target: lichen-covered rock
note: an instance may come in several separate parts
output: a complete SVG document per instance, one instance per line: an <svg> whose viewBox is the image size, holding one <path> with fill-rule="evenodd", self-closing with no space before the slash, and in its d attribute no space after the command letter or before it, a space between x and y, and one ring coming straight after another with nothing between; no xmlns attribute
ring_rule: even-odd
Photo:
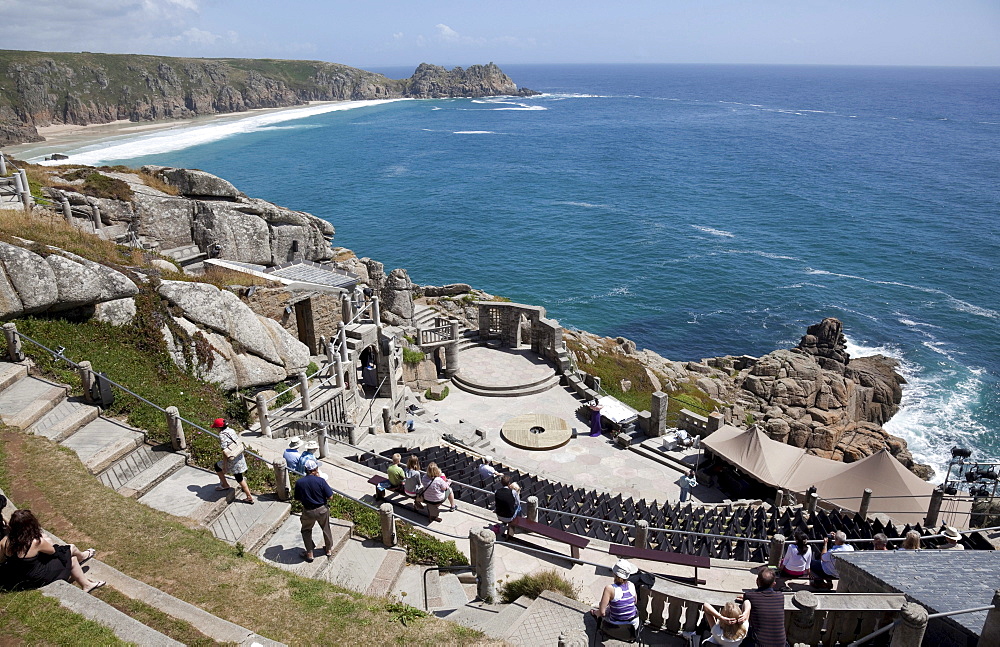
<svg viewBox="0 0 1000 647"><path fill-rule="evenodd" d="M128 297L99 303L95 305L94 319L117 326L124 326L132 323L137 312L134 298Z"/></svg>
<svg viewBox="0 0 1000 647"><path fill-rule="evenodd" d="M414 309L413 302L413 285L405 269L394 269L388 276L381 292L383 317L392 325L412 325ZM393 320L385 315L395 315L399 321Z"/></svg>
<svg viewBox="0 0 1000 647"><path fill-rule="evenodd" d="M287 373L291 374L300 372L306 368L310 361L309 347L294 337L276 321L259 315L258 318L270 335Z"/></svg>
<svg viewBox="0 0 1000 647"><path fill-rule="evenodd" d="M0 265L0 319L5 319L15 317L21 314L24 310L20 297L7 277L5 272Z"/></svg>
<svg viewBox="0 0 1000 647"><path fill-rule="evenodd" d="M267 222L257 216L242 212L228 203L212 203L197 200L192 221L192 238L200 249L211 249L215 244L219 246L219 257L228 260L264 265L272 264L271 234Z"/></svg>
<svg viewBox="0 0 1000 647"><path fill-rule="evenodd" d="M204 171L148 165L141 168L143 172L162 177L166 182L177 188L182 195L189 197L200 197L230 199L235 199L243 195L234 185L223 179Z"/></svg>
<svg viewBox="0 0 1000 647"><path fill-rule="evenodd" d="M195 202L186 198L161 195L150 195L144 192L137 192L133 197L138 224L137 231L140 236L157 241L162 249L170 249L192 244L192 220Z"/></svg>
<svg viewBox="0 0 1000 647"><path fill-rule="evenodd" d="M17 293L22 304L22 314L29 314L43 312L58 303L59 293L55 274L52 268L41 256L21 247L2 242L0 242L0 260L11 285Z"/></svg>

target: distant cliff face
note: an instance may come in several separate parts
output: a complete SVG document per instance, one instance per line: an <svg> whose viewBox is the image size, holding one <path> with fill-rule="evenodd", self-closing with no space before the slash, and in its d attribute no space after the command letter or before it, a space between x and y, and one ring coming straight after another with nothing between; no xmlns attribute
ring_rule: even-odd
<svg viewBox="0 0 1000 647"><path fill-rule="evenodd" d="M57 124L87 125L118 120L144 121L296 105L310 101L351 100L398 98L470 97L536 93L521 89L493 63L451 70L422 63L410 79L394 80L374 73L334 63L261 59L195 59L168 57L79 53L52 53L0 50L0 146L40 140L36 127Z"/></svg>

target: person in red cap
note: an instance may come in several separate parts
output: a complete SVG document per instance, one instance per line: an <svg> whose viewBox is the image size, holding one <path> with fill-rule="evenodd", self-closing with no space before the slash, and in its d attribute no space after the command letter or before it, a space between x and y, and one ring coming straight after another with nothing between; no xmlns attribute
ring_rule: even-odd
<svg viewBox="0 0 1000 647"><path fill-rule="evenodd" d="M247 503L251 504L255 503L244 475L248 469L245 456L243 451L228 459L225 454L225 449L231 445L243 446L235 431L229 428L225 419L218 418L213 421L211 428L218 430L221 448L223 452L223 458L215 464L215 470L220 479L220 485L216 489L220 491L231 489L226 477L226 472L232 474L245 494Z"/></svg>

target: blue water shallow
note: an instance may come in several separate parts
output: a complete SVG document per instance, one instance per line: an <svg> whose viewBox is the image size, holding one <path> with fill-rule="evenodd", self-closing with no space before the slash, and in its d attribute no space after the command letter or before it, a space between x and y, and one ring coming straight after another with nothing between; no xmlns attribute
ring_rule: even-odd
<svg viewBox="0 0 1000 647"><path fill-rule="evenodd" d="M546 93L539 97L401 101L247 128L247 132L188 147L180 135L175 150L149 156L141 138L104 161L197 167L228 178L247 193L324 217L337 227L336 243L404 269L420 284L465 282L518 301L543 305L565 325L629 338L670 358L685 360L725 354L761 354L795 344L808 325L830 315L842 320L854 353L883 352L899 359L908 381L903 410L888 427L909 440L916 455L940 467L954 443L973 445L983 457L1000 458L996 429L1000 420L1000 292L996 276L1000 249L1000 69L736 66L506 66L517 83Z"/></svg>

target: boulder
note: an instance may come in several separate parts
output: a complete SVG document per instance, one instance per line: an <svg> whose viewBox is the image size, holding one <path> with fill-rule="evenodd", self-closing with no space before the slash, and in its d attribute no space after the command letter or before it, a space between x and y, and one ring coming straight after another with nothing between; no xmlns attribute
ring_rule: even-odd
<svg viewBox="0 0 1000 647"><path fill-rule="evenodd" d="M133 198L137 220L138 220L137 233L141 236L158 241L162 249L170 249L193 244L192 231L192 219L195 203L187 198L150 194L143 192L136 192Z"/></svg>
<svg viewBox="0 0 1000 647"><path fill-rule="evenodd" d="M0 264L2 264L9 282L17 293L22 305L22 314L30 314L47 310L58 302L59 290L54 271L44 258L26 249L0 241Z"/></svg>
<svg viewBox="0 0 1000 647"><path fill-rule="evenodd" d="M217 244L220 250L219 258L262 265L272 264L271 234L267 222L257 216L245 213L235 208L230 203L215 203L196 201L192 224L192 239L202 249L208 249Z"/></svg>
<svg viewBox="0 0 1000 647"><path fill-rule="evenodd" d="M400 319L403 323L389 322L393 325L412 325L414 308L413 303L413 285L405 269L394 269L388 276L381 293L382 301L381 309L383 313L391 313Z"/></svg>
<svg viewBox="0 0 1000 647"><path fill-rule="evenodd" d="M462 283L455 283L442 286L423 286L419 288L425 297L433 297L454 296L471 292L472 288L470 285Z"/></svg>
<svg viewBox="0 0 1000 647"><path fill-rule="evenodd" d="M124 326L132 323L136 314L136 304L134 298L128 297L99 303L95 305L94 319L117 326Z"/></svg>
<svg viewBox="0 0 1000 647"><path fill-rule="evenodd" d="M297 373L307 368L311 359L308 346L294 337L276 321L267 317L257 315L258 319L269 333L286 371L289 374Z"/></svg>
<svg viewBox="0 0 1000 647"><path fill-rule="evenodd" d="M182 195L190 197L199 197L234 200L243 195L233 184L223 179L203 171L148 165L142 167L141 171L160 177L166 182L177 188Z"/></svg>
<svg viewBox="0 0 1000 647"><path fill-rule="evenodd" d="M0 264L0 319L5 319L15 317L21 314L24 309L21 299L8 278L5 271Z"/></svg>

